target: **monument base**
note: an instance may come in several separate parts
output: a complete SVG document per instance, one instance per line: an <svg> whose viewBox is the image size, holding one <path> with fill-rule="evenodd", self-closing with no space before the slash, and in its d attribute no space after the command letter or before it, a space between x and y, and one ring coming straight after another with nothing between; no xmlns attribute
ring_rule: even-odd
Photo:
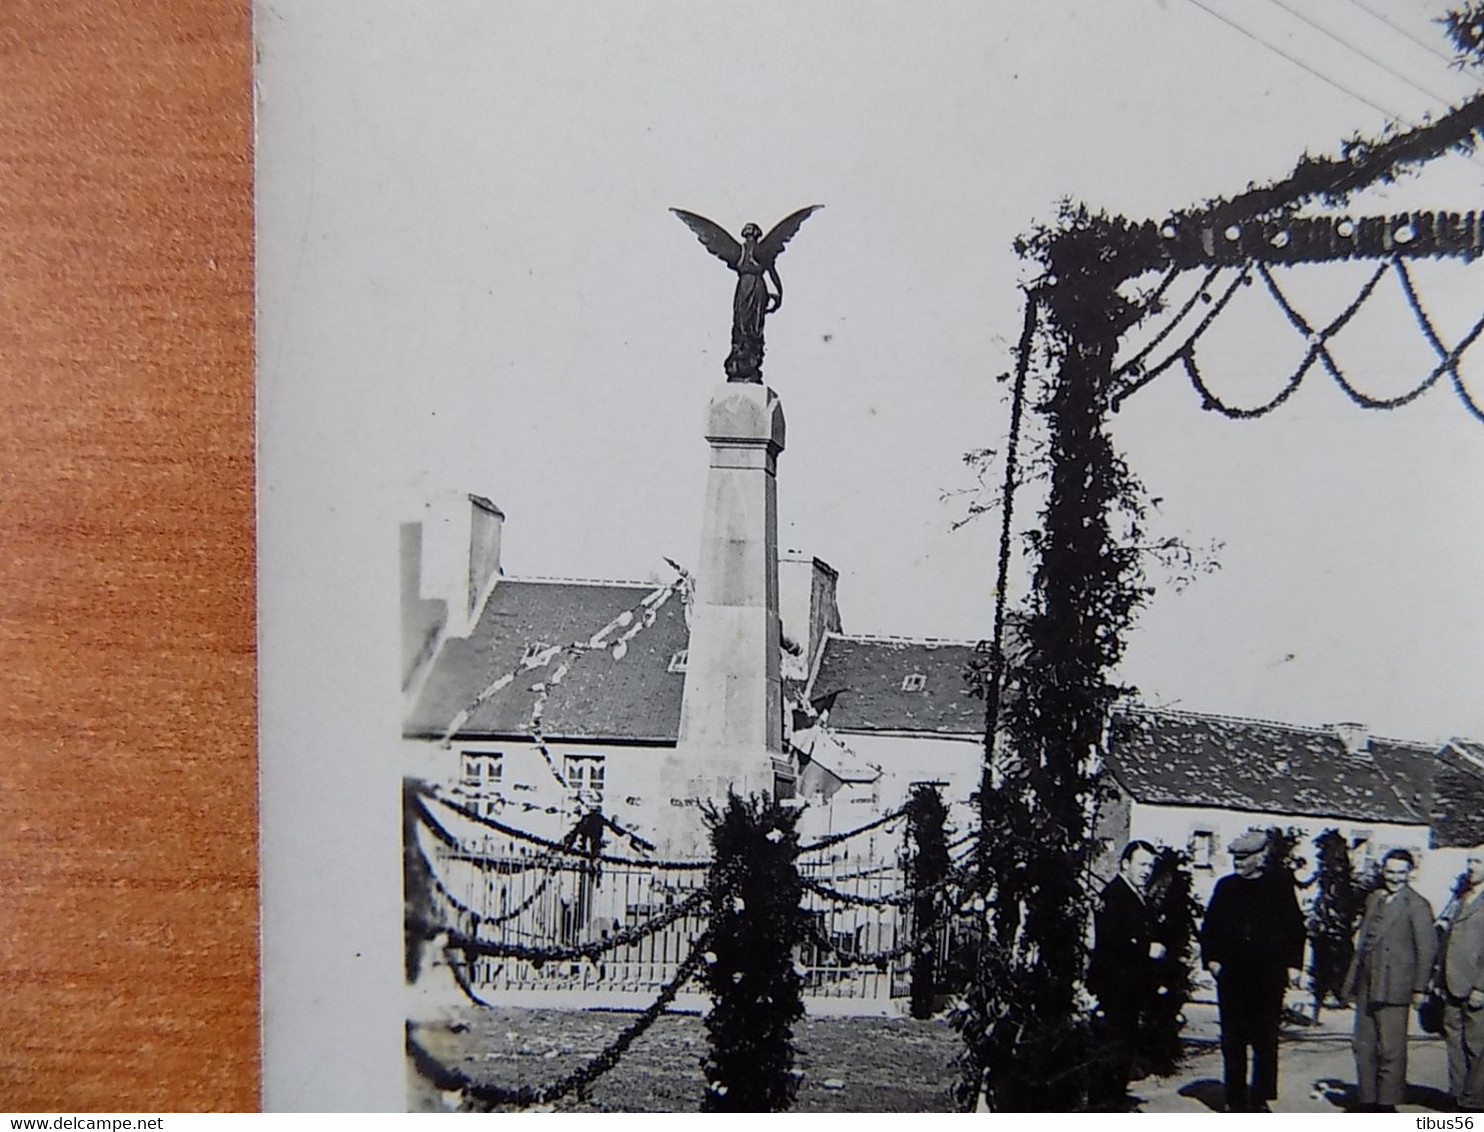
<svg viewBox="0 0 1484 1132"><path fill-rule="evenodd" d="M753 795L781 799L794 796L795 772L790 760L763 748L705 747L693 746L678 749L665 760L660 774L660 811L655 832L658 852L669 858L702 859L711 856L710 833L705 818L706 809L723 809L730 791L744 797Z"/></svg>

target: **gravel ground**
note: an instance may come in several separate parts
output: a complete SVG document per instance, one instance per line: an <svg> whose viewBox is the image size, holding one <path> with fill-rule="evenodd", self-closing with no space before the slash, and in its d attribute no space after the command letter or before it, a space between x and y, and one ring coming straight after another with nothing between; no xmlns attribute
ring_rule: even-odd
<svg viewBox="0 0 1484 1132"><path fill-rule="evenodd" d="M950 1091L956 1078L955 1061L962 1047L958 1036L946 1022L875 1016L871 1018L804 1018L795 1028L801 1082L793 1112L951 1112ZM413 1038L442 1065L457 1069L473 1081L510 1087L546 1084L588 1059L635 1019L633 1014L611 1011L549 1011L470 1007L445 1015L445 1020L413 1026ZM706 1050L706 1036L700 1017L691 1013L664 1015L630 1047L617 1067L593 1083L585 1099L570 1097L554 1105L559 1112L697 1112L705 1087L699 1063ZM411 1111L440 1111L451 1101L409 1069Z"/></svg>
<svg viewBox="0 0 1484 1132"><path fill-rule="evenodd" d="M807 1017L796 1026L797 1066L803 1073L794 1112L949 1112L961 1044L958 1034L942 1019L922 1022L898 1017ZM440 1020L412 1026L413 1038L436 1060L478 1082L510 1087L547 1084L592 1056L635 1019L633 1012L464 1008L439 1010ZM706 1049L706 1033L697 1014L665 1015L629 1049L618 1066L595 1082L585 1098L569 1097L553 1106L560 1112L696 1112L705 1086L698 1064ZM1350 1013L1327 1010L1320 1025L1286 1028L1280 1054L1280 1096L1275 1112L1337 1113L1354 1103L1355 1068L1349 1047ZM1130 1086L1137 1111L1198 1114L1221 1110L1221 1064L1215 1006L1191 1003L1185 1034L1190 1055L1179 1073L1168 1078L1148 1078ZM1410 1047L1409 1098L1402 1111L1421 1114L1447 1111L1445 1050L1440 1039L1413 1034ZM457 1105L409 1066L409 1110L441 1111Z"/></svg>

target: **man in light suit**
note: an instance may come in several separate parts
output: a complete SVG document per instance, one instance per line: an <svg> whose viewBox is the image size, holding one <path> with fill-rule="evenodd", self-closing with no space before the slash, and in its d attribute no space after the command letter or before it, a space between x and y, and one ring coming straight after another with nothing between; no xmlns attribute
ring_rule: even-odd
<svg viewBox="0 0 1484 1132"><path fill-rule="evenodd" d="M1368 896L1354 956L1344 984L1344 997L1356 1005L1353 1047L1359 1082L1360 1111L1394 1112L1406 1095L1408 1009L1420 1003L1431 974L1437 944L1432 909L1426 900L1409 887L1414 860L1406 850L1394 849L1382 861L1382 887Z"/></svg>
<svg viewBox="0 0 1484 1132"><path fill-rule="evenodd" d="M1448 1050L1450 1090L1461 1112L1484 1112L1484 843L1469 851L1463 887L1448 906L1440 923L1445 929L1438 987L1444 998L1444 1033Z"/></svg>

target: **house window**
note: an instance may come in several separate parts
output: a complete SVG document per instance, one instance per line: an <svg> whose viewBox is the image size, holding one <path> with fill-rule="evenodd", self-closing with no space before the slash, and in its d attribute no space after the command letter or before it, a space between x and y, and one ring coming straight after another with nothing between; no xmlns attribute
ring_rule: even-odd
<svg viewBox="0 0 1484 1132"><path fill-rule="evenodd" d="M682 649L673 654L668 665L668 672L673 673L682 673L686 672L688 660L688 649Z"/></svg>
<svg viewBox="0 0 1484 1132"><path fill-rule="evenodd" d="M470 752L466 750L463 754L463 769L461 784L463 792L475 796L482 796L487 793L498 789L503 777L503 755L498 753Z"/></svg>
<svg viewBox="0 0 1484 1132"><path fill-rule="evenodd" d="M924 690L926 681L925 675L921 673L913 673L906 676L902 682L901 689L904 692L916 692Z"/></svg>
<svg viewBox="0 0 1484 1132"><path fill-rule="evenodd" d="M605 785L605 760L604 756L568 755L564 761L564 775L567 785L568 800L574 809L585 811L602 807Z"/></svg>
<svg viewBox="0 0 1484 1132"><path fill-rule="evenodd" d="M1213 860L1215 848L1215 831L1203 830L1195 830L1190 835L1187 848L1193 868L1213 869Z"/></svg>

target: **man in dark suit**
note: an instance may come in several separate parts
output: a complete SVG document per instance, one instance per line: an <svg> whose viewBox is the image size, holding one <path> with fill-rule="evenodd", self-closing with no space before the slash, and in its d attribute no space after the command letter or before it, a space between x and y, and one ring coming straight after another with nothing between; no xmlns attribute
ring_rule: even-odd
<svg viewBox="0 0 1484 1132"><path fill-rule="evenodd" d="M1438 983L1444 998L1444 1034L1448 1048L1450 1089L1460 1112L1484 1112L1484 843L1469 850L1466 876L1440 921L1445 930Z"/></svg>
<svg viewBox="0 0 1484 1132"><path fill-rule="evenodd" d="M1217 882L1205 915L1201 934L1202 960L1217 982L1227 1108L1228 1112L1269 1111L1268 1102L1277 1098L1278 1033L1285 987L1301 966L1305 936L1304 923L1296 900L1292 878L1282 861L1267 870L1268 834L1251 829L1228 845L1236 871ZM1249 1049L1251 1053L1252 1075L1250 1085L1247 1077Z"/></svg>
<svg viewBox="0 0 1484 1132"><path fill-rule="evenodd" d="M1165 952L1162 944L1151 941L1151 912L1146 902L1146 888L1154 865L1155 849L1147 841L1132 841L1122 850L1118 874L1104 887L1094 921L1094 944L1087 977L1088 990L1098 998L1103 1047L1100 1069L1089 1098L1096 1108L1126 1108L1126 1088L1131 1075L1142 1010L1154 983L1155 963Z"/></svg>
<svg viewBox="0 0 1484 1132"><path fill-rule="evenodd" d="M1409 886L1414 860L1407 850L1392 849L1382 860L1382 886L1368 897L1357 941L1357 948L1344 984L1342 997L1355 1003L1356 1015L1352 1045L1357 1067L1360 1112L1394 1112L1406 1095L1408 1009L1420 1004L1431 974L1436 947L1432 907Z"/></svg>

